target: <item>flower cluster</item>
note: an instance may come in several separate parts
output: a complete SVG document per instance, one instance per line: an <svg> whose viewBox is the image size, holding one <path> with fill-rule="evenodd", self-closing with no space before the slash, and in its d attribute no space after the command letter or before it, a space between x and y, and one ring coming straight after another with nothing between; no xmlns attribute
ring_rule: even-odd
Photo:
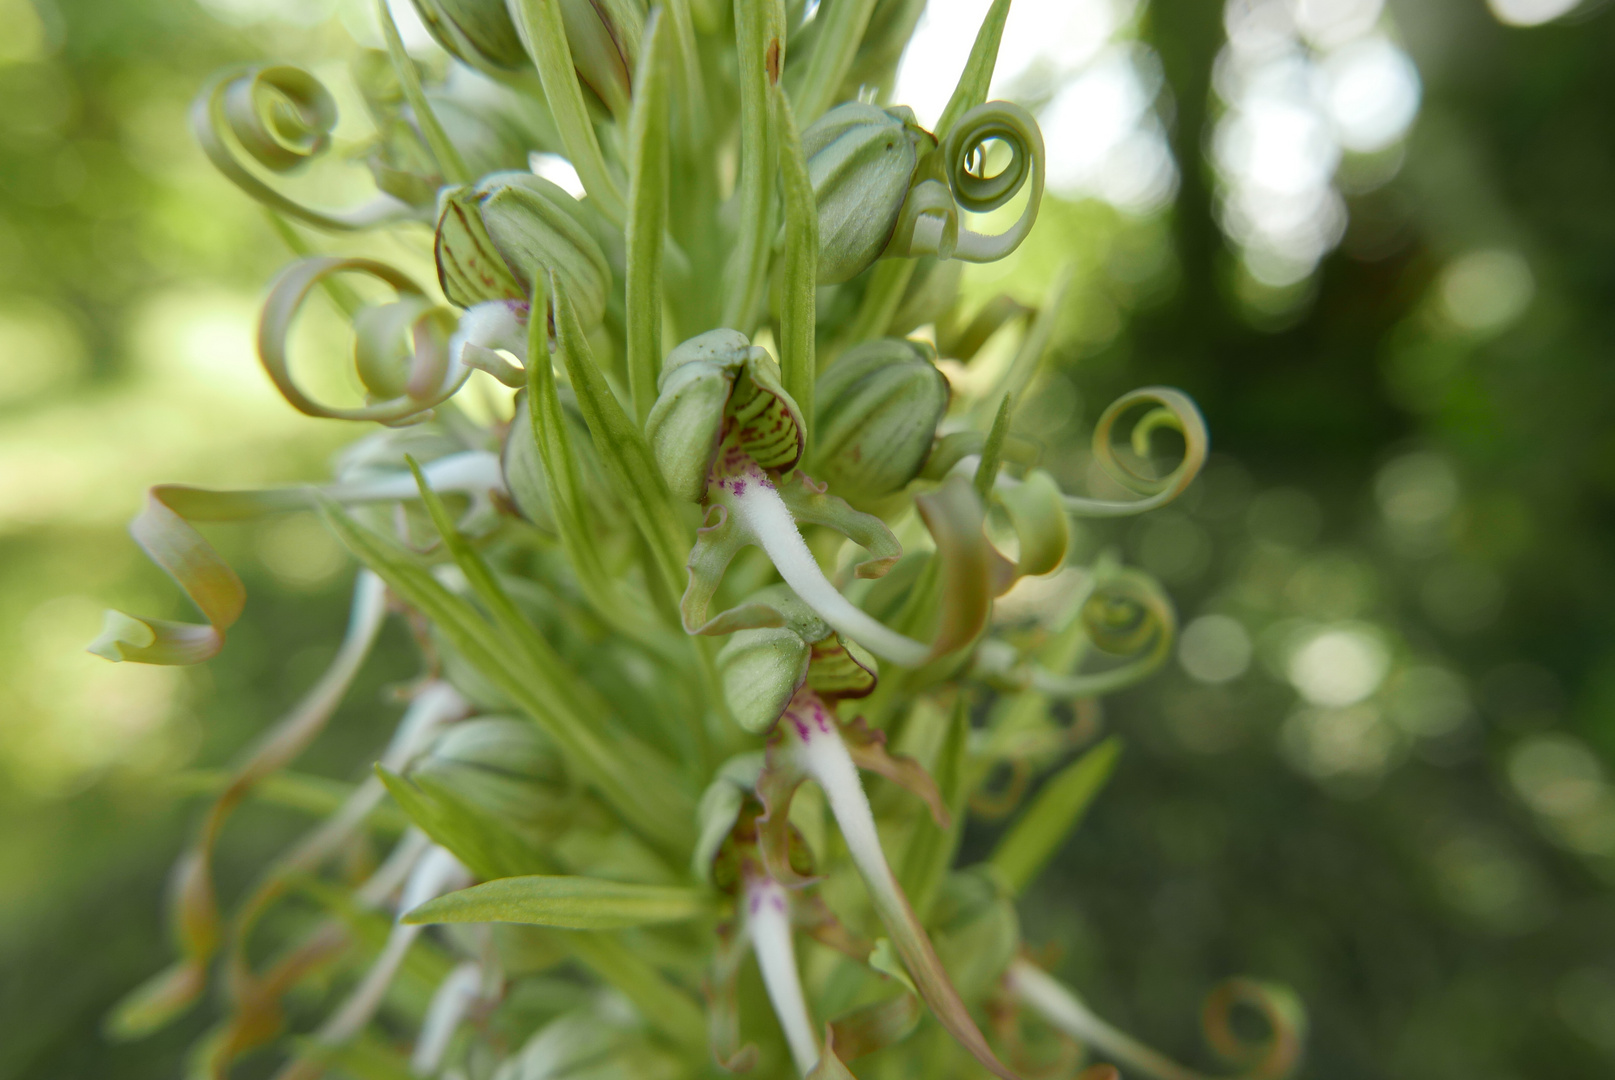
<svg viewBox="0 0 1615 1080"><path fill-rule="evenodd" d="M966 321L957 265L1006 257L1031 231L1043 193L1043 135L1023 108L985 99L1009 2L992 4L952 101L932 132L900 105L874 105L912 28L915 5L834 0L810 13L776 0L667 0L414 0L450 60L437 70L406 55L386 4L376 5L388 52L362 55L352 71L376 131L362 152L378 194L351 210L317 210L284 195L277 179L330 148L335 99L310 73L287 65L230 71L202 91L192 115L199 139L221 172L266 206L298 258L271 287L258 334L264 369L292 406L312 416L381 424L344 454L329 485L250 492L157 487L132 531L206 617L196 624L112 614L92 650L113 660L194 664L219 652L246 599L242 584L194 525L314 508L361 564L347 639L322 681L253 749L216 800L174 876L179 959L119 1005L111 1029L139 1036L182 1014L218 977L222 1017L196 1050L195 1074L225 1077L247 1056L278 1060L278 1076L683 1077L723 1070L831 1078L878 1050L890 1075L1074 1076L1095 1058L1169 1080L1194 1075L1105 1024L1023 950L1014 905L1106 780L1118 743L1096 740L1091 699L1145 678L1170 652L1175 618L1159 588L1106 554L1080 565L1071 519L1145 512L1182 492L1204 461L1208 436L1191 401L1164 387L1129 393L1097 420L1092 460L1129 499L1066 493L1015 426L1016 402L1038 388L1054 313L993 300ZM334 797L284 771L327 723L392 613L413 629L421 675L373 777ZM1296 1062L1302 1019L1284 990L1245 979L1216 990L1207 1009L1212 1045L1246 1076L1280 1077ZM214 894L210 860L235 807L276 790L327 812L228 912ZM352 323L358 403L316 401L294 381L288 347L300 310L328 302ZM982 865L954 866L964 818L1011 813L1032 773L1058 767ZM998 332L1022 343L1010 364L956 396L937 358L967 366ZM381 229L437 278L332 249ZM480 371L515 392L485 421L456 395ZM577 170L582 198L531 171L531 154L559 155ZM1030 577L1042 601L997 615L994 602ZM1152 466L1152 439L1165 431L1182 446L1175 468ZM1020 199L1015 224L992 235L975 218ZM1236 1036L1235 1007L1260 1014L1267 1038ZM754 958L767 1006L739 994Z"/></svg>

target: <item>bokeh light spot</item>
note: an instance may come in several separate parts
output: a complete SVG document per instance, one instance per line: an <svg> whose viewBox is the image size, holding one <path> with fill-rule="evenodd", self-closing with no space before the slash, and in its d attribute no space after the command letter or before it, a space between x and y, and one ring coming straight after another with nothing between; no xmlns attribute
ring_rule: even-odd
<svg viewBox="0 0 1615 1080"><path fill-rule="evenodd" d="M1248 670L1252 657L1252 641L1244 628L1236 619L1223 615L1212 614L1198 617L1184 628L1180 641L1178 655L1180 664L1190 676L1203 683L1220 684L1237 678Z"/></svg>
<svg viewBox="0 0 1615 1080"><path fill-rule="evenodd" d="M1316 705L1345 706L1361 701L1377 691L1389 671L1390 654L1379 637L1365 628L1339 627L1321 631L1311 636L1292 651L1287 667L1288 678L1305 699Z"/></svg>

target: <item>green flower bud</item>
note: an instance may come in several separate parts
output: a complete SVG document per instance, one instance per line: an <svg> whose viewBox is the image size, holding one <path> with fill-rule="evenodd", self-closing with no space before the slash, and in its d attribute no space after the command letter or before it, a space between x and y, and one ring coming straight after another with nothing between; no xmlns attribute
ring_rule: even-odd
<svg viewBox="0 0 1615 1080"><path fill-rule="evenodd" d="M443 193L435 247L440 282L447 298L464 308L488 300L524 300L531 296L535 274L552 270L563 280L585 328L600 323L611 281L610 265L590 231L582 204L553 183L524 172L507 172L492 174L476 184Z"/></svg>
<svg viewBox="0 0 1615 1080"><path fill-rule="evenodd" d="M638 41L644 14L631 0L560 0L561 14L575 69L581 82L596 94L617 117L626 117L630 101L632 71L635 67Z"/></svg>
<svg viewBox="0 0 1615 1080"><path fill-rule="evenodd" d="M865 342L847 351L817 380L813 474L830 484L830 490L856 505L897 492L918 475L931 451L936 429L947 408L950 390L946 379L926 355L926 347L904 339L889 338Z"/></svg>
<svg viewBox="0 0 1615 1080"><path fill-rule="evenodd" d="M886 109L860 102L848 102L830 110L802 133L802 146L818 208L820 251L818 279L822 285L848 281L870 266L888 246L908 194L922 150L933 149L936 140L915 123L912 111L905 107Z"/></svg>
<svg viewBox="0 0 1615 1080"><path fill-rule="evenodd" d="M489 812L521 831L536 835L551 834L569 814L565 774L552 745L532 723L507 717L481 717L451 725L435 742L432 747L408 772L408 777L423 787L441 786L459 798Z"/></svg>
<svg viewBox="0 0 1615 1080"><path fill-rule="evenodd" d="M520 68L528 63L528 56L504 0L414 0L414 5L423 23L434 38L447 52L473 67L509 70Z"/></svg>
<svg viewBox="0 0 1615 1080"><path fill-rule="evenodd" d="M545 146L545 133L534 126L532 110L524 99L508 88L489 80L471 77L452 77L444 83L425 88L432 109L472 175L483 176L499 171L526 169L532 148ZM351 64L353 77L379 130L364 158L379 189L415 207L433 206L443 179L386 52L364 49Z"/></svg>
<svg viewBox="0 0 1615 1080"><path fill-rule="evenodd" d="M501 469L511 501L524 518L547 535L556 536L558 530L537 441L529 416L527 394L523 392L517 395L515 412L501 453ZM569 434L581 480L586 490L593 493L592 510L602 529L616 530L625 523L621 503L616 499L596 453L586 424L568 401L563 401L563 418Z"/></svg>
<svg viewBox="0 0 1615 1080"><path fill-rule="evenodd" d="M750 345L748 338L736 331L719 328L683 342L668 356L658 383L659 396L646 421L646 433L657 461L675 495L698 502L704 495L721 442L746 455L766 470L789 470L799 460L804 443L800 411L780 382L779 367L765 350Z"/></svg>

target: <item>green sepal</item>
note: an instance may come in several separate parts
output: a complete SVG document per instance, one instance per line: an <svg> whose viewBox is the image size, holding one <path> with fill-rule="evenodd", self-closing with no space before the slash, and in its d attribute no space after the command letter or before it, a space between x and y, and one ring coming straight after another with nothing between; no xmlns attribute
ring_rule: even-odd
<svg viewBox="0 0 1615 1080"><path fill-rule="evenodd" d="M691 860L691 872L697 879L713 885L714 861L737 823L744 803L754 790L764 766L764 755L760 752L752 752L731 758L720 767L714 779L703 794L697 808L698 837Z"/></svg>
<svg viewBox="0 0 1615 1080"><path fill-rule="evenodd" d="M718 653L717 660L724 693L732 715L741 728L751 734L762 734L771 729L797 690L807 679L813 648L787 626L741 630L734 633Z"/></svg>

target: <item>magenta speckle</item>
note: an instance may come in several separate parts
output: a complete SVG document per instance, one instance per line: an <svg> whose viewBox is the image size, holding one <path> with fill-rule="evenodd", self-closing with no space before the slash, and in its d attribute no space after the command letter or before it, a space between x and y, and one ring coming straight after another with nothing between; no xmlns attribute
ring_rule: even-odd
<svg viewBox="0 0 1615 1080"><path fill-rule="evenodd" d="M738 497L744 494L745 488L745 481L738 479L732 482L731 488L732 494Z"/></svg>
<svg viewBox="0 0 1615 1080"><path fill-rule="evenodd" d="M797 733L799 738L805 741L809 739L811 733L807 724L798 716L793 714L789 717Z"/></svg>
<svg viewBox="0 0 1615 1080"><path fill-rule="evenodd" d="M750 912L754 915L759 911L763 895L759 892L754 891L750 897L749 908Z"/></svg>
<svg viewBox="0 0 1615 1080"><path fill-rule="evenodd" d="M777 893L772 893L768 898L772 907L777 911L783 913L785 910L785 901L783 896Z"/></svg>

